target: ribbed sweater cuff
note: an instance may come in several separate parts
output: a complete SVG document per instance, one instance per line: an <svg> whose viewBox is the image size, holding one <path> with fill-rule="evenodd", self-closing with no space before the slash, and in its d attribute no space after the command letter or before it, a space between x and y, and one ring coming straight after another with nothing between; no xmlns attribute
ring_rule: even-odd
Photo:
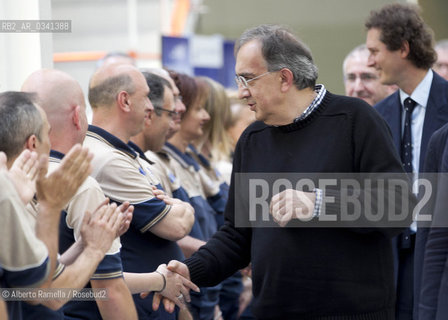
<svg viewBox="0 0 448 320"><path fill-rule="evenodd" d="M323 207L325 208L325 214L331 216L337 216L338 220L340 218L341 204L340 191L336 190L333 190L328 188L328 189L324 191L323 200L325 203ZM325 201L327 197L327 202L325 202ZM320 209L323 210L323 208Z"/></svg>
<svg viewBox="0 0 448 320"><path fill-rule="evenodd" d="M199 259L195 257L190 257L184 261L188 268L190 273L190 278L192 282L199 286L206 286L206 269L204 263Z"/></svg>

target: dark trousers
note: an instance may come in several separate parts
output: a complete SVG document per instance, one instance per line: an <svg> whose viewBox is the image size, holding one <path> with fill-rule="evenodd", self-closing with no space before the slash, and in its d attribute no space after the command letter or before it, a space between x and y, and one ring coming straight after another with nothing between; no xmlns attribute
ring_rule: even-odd
<svg viewBox="0 0 448 320"><path fill-rule="evenodd" d="M412 233L409 229L393 239L394 250L396 289L396 320L413 320L413 308L414 292L413 288L414 278L414 260L415 238L415 233Z"/></svg>

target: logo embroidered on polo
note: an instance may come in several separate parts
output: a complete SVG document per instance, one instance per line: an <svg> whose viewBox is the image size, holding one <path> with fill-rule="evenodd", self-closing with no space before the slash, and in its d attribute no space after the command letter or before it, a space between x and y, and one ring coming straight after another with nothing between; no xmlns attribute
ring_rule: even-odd
<svg viewBox="0 0 448 320"><path fill-rule="evenodd" d="M176 179L175 175L171 172L169 172L168 175L170 182L173 183L177 180Z"/></svg>
<svg viewBox="0 0 448 320"><path fill-rule="evenodd" d="M156 176L154 174L150 168L151 167L146 167L147 172L151 178L151 179L156 180L157 180Z"/></svg>

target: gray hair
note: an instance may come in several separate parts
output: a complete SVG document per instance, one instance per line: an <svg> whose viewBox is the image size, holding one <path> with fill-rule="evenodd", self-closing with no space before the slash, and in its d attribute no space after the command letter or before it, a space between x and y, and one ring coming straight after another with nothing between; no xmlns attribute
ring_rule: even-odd
<svg viewBox="0 0 448 320"><path fill-rule="evenodd" d="M23 150L25 142L31 135L35 135L40 141L43 124L43 120L41 114L34 104L36 98L36 94L32 93L8 91L0 94L0 151L4 151L9 160L15 157Z"/></svg>
<svg viewBox="0 0 448 320"><path fill-rule="evenodd" d="M444 39L439 41L435 44L435 48L436 50L439 49L445 50L448 49L448 39Z"/></svg>
<svg viewBox="0 0 448 320"><path fill-rule="evenodd" d="M257 40L261 42L262 46L262 54L267 64L267 71L277 71L287 67L293 74L295 86L300 90L307 88L314 88L318 74L318 69L313 60L310 49L290 31L284 27L276 25L261 25L256 27L246 30L237 41L235 45L235 56L243 45L253 40Z"/></svg>
<svg viewBox="0 0 448 320"><path fill-rule="evenodd" d="M89 102L92 108L96 108L102 105L107 106L115 102L117 96L120 91L127 91L130 95L134 93L136 89L132 79L130 75L124 74L120 74L120 75L109 78L98 85L94 87L89 88L88 96Z"/></svg>
<svg viewBox="0 0 448 320"><path fill-rule="evenodd" d="M361 44L356 47L348 53L343 62L343 67L342 65L344 77L345 75L345 68L348 61L351 58L362 53L366 53L369 54L366 44Z"/></svg>

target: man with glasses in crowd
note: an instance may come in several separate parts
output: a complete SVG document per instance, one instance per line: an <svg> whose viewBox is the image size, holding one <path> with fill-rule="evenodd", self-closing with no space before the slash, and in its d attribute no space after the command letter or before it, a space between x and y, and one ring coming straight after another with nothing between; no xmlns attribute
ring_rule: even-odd
<svg viewBox="0 0 448 320"><path fill-rule="evenodd" d="M157 269L160 264L175 258L182 257L182 253L175 241L188 234L194 221L194 210L189 204L166 196L156 192L154 188L160 189L159 180L151 173L151 164L128 144L131 137L137 135L143 130L146 118L153 108L148 96L150 90L144 77L135 67L123 64L101 66L93 75L89 85L89 101L93 111L93 118L84 143L94 154L92 176L96 178L105 194L118 204L128 200L135 208L129 231L121 237L122 245L121 254L124 272L146 273ZM143 300L139 295L133 295L139 318L175 319L176 315L170 314L161 308L154 311L151 304L151 296ZM189 299L188 291L182 287L176 296L178 305L184 306Z"/></svg>
<svg viewBox="0 0 448 320"><path fill-rule="evenodd" d="M244 194L245 189L235 182L243 177L240 173L256 174L257 178L264 178L263 173L281 174L327 172L403 172L388 132L387 125L369 105L361 100L332 94L322 85L316 85L317 70L308 47L288 30L278 26L263 25L245 31L235 45L237 82L240 96L256 114L257 121L248 127L241 137L236 148L228 203L225 213L226 224L200 249L183 263L171 261L168 268L190 278L200 286L214 285L252 262L254 299L253 312L257 319L392 319L394 315L393 267L390 238L396 234L397 229L378 228L374 223L371 228L293 228L304 218L319 224L324 204L326 214L341 215L339 192L317 189L307 191L288 189L274 195L270 201L268 228L254 228L248 215L249 199ZM256 215L260 215L262 206L258 206Z"/></svg>
<svg viewBox="0 0 448 320"><path fill-rule="evenodd" d="M149 98L154 108L150 115L145 120L144 130L132 138L130 143L133 148L142 152L142 156L146 157L153 162L151 169L160 181L165 192L171 197L175 195L180 185L175 178L173 182L172 174L168 174L167 169L160 160L157 155L167 140L175 125L175 122L180 116L176 109L176 104L174 99L173 90L169 82L160 76L149 72L144 71L143 74L150 89ZM189 197L181 199L186 201Z"/></svg>

